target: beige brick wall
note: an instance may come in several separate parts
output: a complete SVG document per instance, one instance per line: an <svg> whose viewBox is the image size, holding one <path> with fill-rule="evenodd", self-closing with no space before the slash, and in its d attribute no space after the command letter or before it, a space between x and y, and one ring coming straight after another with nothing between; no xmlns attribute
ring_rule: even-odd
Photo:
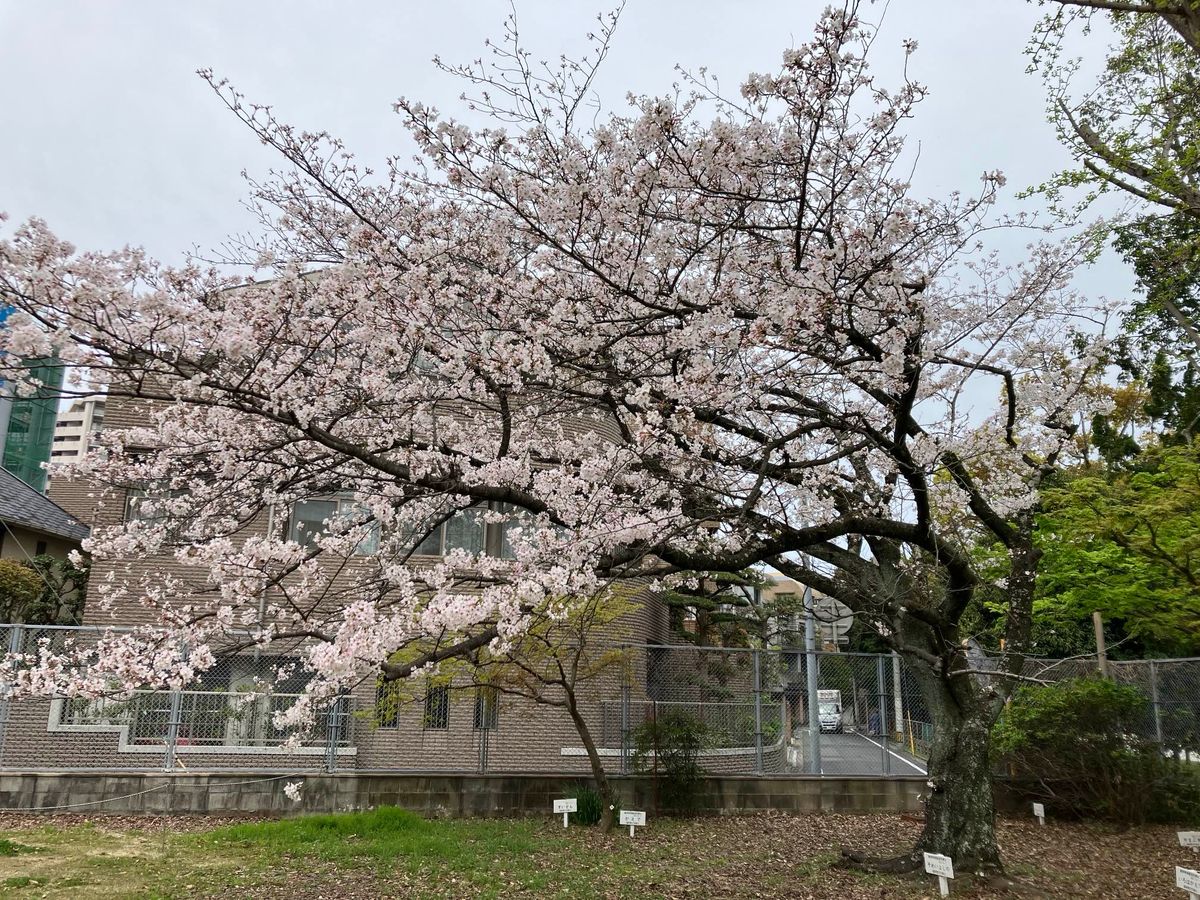
<svg viewBox="0 0 1200 900"><path fill-rule="evenodd" d="M476 771L480 764L480 733L473 728L473 695L455 691L447 731L422 728L420 704L402 707L397 726L376 727L369 712L374 703L374 685L367 685L355 694L356 715L349 722L357 755L340 757L339 766L436 771ZM566 712L506 695L500 700L499 727L488 734L487 760L490 771L586 772L589 763L579 752L582 744ZM154 768L161 764L161 755L119 748L119 735L111 731L88 733L51 730L49 705L14 704L2 765L22 765L49 758L55 767L96 766L127 768ZM87 625L130 626L156 622L158 612L132 595L106 610L99 607L95 587L113 576L132 584L169 576L194 583L198 591L207 589L202 573L166 555L150 560L98 562L92 569L92 599L83 617ZM112 525L123 521L126 499L124 492L59 477L51 484L52 498L88 526ZM606 671L583 691L585 712L598 743L604 743L602 711L606 702L611 712L620 701L622 678L630 678L634 700L646 700L647 657L643 651L630 652L626 669ZM598 630L597 640L616 644L658 642L670 639L667 608L642 589L636 608ZM186 748L178 756L185 766L208 764L218 768L262 765L289 768L287 754L205 754ZM149 404L113 397L106 407L106 431L145 424ZM287 528L286 515L258 514L246 534ZM345 586L354 575L354 561L337 585ZM320 765L323 759L311 756L304 764Z"/></svg>

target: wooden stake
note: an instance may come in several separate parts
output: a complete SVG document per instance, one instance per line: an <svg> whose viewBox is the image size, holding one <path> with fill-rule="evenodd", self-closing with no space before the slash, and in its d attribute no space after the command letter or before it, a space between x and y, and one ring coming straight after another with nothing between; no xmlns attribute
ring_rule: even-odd
<svg viewBox="0 0 1200 900"><path fill-rule="evenodd" d="M1103 629L1103 621L1099 611L1093 611L1093 618L1099 670L1101 677L1108 679L1110 674Z"/></svg>

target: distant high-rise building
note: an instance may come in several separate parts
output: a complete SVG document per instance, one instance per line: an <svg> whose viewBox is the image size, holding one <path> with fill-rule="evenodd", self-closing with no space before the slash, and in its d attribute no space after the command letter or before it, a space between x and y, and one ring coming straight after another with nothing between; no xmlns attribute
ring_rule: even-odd
<svg viewBox="0 0 1200 900"><path fill-rule="evenodd" d="M8 395L8 419L3 445L2 466L37 491L45 492L47 477L44 467L50 457L64 368L56 359L36 359L23 362L41 384L31 396Z"/></svg>
<svg viewBox="0 0 1200 900"><path fill-rule="evenodd" d="M52 462L67 462L80 458L88 451L92 436L103 427L105 408L105 396L100 394L74 400L59 414L55 425L50 456Z"/></svg>

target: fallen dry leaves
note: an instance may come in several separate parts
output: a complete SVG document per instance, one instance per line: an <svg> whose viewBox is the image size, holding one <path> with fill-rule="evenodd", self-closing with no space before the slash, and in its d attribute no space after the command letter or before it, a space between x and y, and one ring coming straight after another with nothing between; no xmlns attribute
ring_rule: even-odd
<svg viewBox="0 0 1200 900"><path fill-rule="evenodd" d="M523 876L500 865L488 886L449 874L436 875L399 866L383 875L369 866L349 867L306 860L302 851L275 862L255 879L251 895L242 888L210 888L210 895L272 898L441 897L585 897L690 900L694 898L788 898L822 900L937 897L936 883L929 878L862 875L832 866L843 847L881 854L897 851L912 842L920 824L896 815L763 815L652 823L631 841L624 830L603 837L590 829L571 829L567 834L549 821L539 832L555 850L543 859L522 861ZM1101 825L1049 822L1044 828L1031 821L1001 821L999 841L1016 888L1005 890L961 877L954 882L954 897L1115 898L1126 900L1183 897L1173 886L1175 864L1200 866L1200 858L1177 846L1174 828L1148 827L1121 831ZM147 816L65 816L0 815L0 831L11 832L51 824L64 828L89 822L108 831L198 830L245 819ZM204 872L196 871L187 886L204 892ZM540 877L537 886L528 883L531 864Z"/></svg>

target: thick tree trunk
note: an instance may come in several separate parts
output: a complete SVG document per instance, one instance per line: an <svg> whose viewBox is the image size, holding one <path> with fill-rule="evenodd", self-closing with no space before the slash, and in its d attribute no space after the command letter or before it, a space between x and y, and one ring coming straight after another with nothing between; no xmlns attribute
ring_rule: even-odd
<svg viewBox="0 0 1200 900"><path fill-rule="evenodd" d="M850 853L851 860L873 870L898 872L918 870L923 866L923 852L939 853L952 857L956 871L989 877L1004 875L995 835L995 814L990 763L990 733L994 718L993 705L978 676L964 673L947 677L922 660L909 655L910 670L917 679L932 721L933 733L925 798L923 831L911 851L895 858L873 859ZM960 656L958 668L965 662Z"/></svg>
<svg viewBox="0 0 1200 900"><path fill-rule="evenodd" d="M949 690L944 683L934 689L935 697L925 696L934 718L934 734L929 763L929 776L924 829L913 851L915 861L920 865L923 851L945 854L953 859L956 870L991 876L1003 871L995 836L995 813L990 762L990 734L992 716L985 703L976 702L963 709L955 695L962 692ZM968 692L977 695L977 688Z"/></svg>
<svg viewBox="0 0 1200 900"><path fill-rule="evenodd" d="M596 788L602 802L602 812L600 826L602 833L607 834L612 831L615 823L615 812L616 800L614 791L603 767L601 759L585 719L580 712L573 691L567 691L567 708L579 736L587 754Z"/></svg>

